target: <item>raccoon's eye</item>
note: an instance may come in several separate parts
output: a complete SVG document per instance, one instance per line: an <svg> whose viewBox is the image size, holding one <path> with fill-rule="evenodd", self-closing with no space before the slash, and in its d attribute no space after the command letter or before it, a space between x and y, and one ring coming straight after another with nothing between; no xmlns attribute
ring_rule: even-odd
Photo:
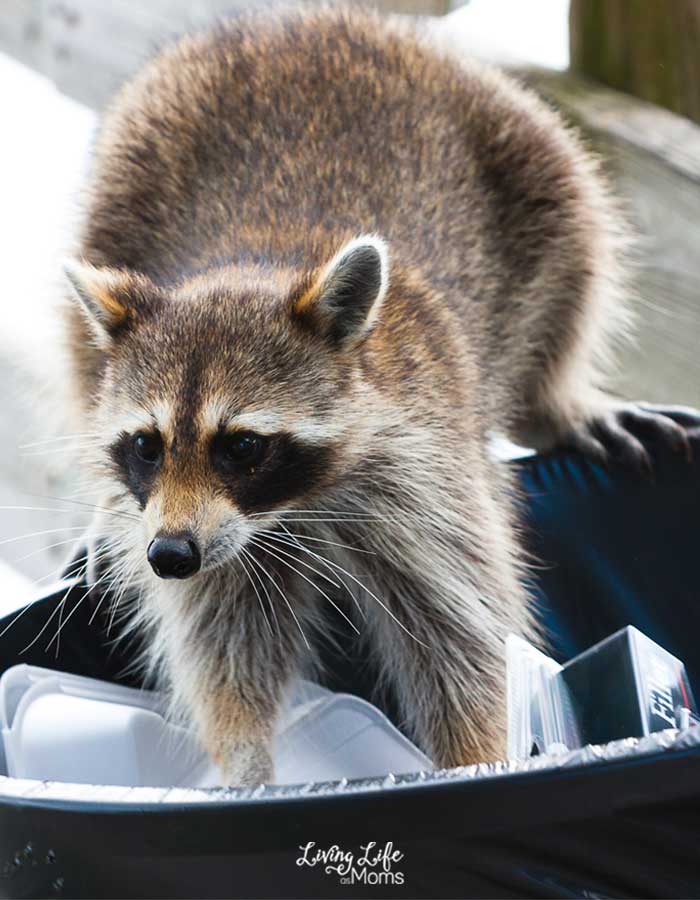
<svg viewBox="0 0 700 900"><path fill-rule="evenodd" d="M138 432L133 439L133 448L137 457L144 462L150 465L154 465L160 460L163 449L162 439L158 433L146 432Z"/></svg>
<svg viewBox="0 0 700 900"><path fill-rule="evenodd" d="M266 446L266 438L253 432L237 432L230 434L220 434L215 441L213 449L216 457L227 468L249 467L258 463L264 454Z"/></svg>

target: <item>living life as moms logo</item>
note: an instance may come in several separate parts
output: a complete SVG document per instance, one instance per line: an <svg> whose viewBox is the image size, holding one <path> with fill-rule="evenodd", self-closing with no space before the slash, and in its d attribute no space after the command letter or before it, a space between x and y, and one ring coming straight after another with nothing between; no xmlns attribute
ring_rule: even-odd
<svg viewBox="0 0 700 900"><path fill-rule="evenodd" d="M404 885L404 873L396 868L404 857L403 852L394 848L392 841L379 846L374 840L365 845L360 845L360 854L344 850L336 844L324 849L317 846L316 842L311 841L300 846L301 854L296 861L297 866L307 866L313 868L321 866L327 875L337 875L341 884L392 885Z"/></svg>

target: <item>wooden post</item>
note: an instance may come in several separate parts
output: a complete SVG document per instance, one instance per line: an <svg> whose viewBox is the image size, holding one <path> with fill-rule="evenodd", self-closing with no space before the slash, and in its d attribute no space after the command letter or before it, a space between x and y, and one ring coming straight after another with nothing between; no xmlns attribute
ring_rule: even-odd
<svg viewBox="0 0 700 900"><path fill-rule="evenodd" d="M700 0L571 0L570 15L570 44L572 69L610 86L667 108L700 123Z"/></svg>

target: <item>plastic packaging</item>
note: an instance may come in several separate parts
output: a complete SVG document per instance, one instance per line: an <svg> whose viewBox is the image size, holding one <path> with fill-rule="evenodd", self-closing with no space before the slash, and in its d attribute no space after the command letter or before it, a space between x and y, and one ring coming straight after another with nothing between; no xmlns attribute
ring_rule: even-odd
<svg viewBox="0 0 700 900"><path fill-rule="evenodd" d="M630 736L638 737L669 728L681 727L684 720L690 724L697 708L683 663L634 627L630 626L617 632L564 665L560 675L561 682L566 686L578 721L583 744L597 744Z"/></svg>
<svg viewBox="0 0 700 900"><path fill-rule="evenodd" d="M508 681L508 754L510 759L525 759L533 755L562 753L588 745L604 744L619 739L644 736L669 728L687 728L698 724L697 709L683 663L632 626L619 631L563 665L557 663L519 637L509 635L506 646Z"/></svg>
<svg viewBox="0 0 700 900"><path fill-rule="evenodd" d="M188 730L167 720L159 695L109 683L25 665L10 668L0 679L0 722L7 774L14 777L92 784L164 787L210 787L221 783L221 777ZM357 778L432 769L430 761L373 706L351 695L335 694L308 682L298 682L280 716L274 742L275 784L287 784L326 779Z"/></svg>
<svg viewBox="0 0 700 900"><path fill-rule="evenodd" d="M559 677L563 667L518 636L509 635L506 644L508 724L507 749L509 759L514 760L544 754L554 754L581 746L581 740L567 689Z"/></svg>

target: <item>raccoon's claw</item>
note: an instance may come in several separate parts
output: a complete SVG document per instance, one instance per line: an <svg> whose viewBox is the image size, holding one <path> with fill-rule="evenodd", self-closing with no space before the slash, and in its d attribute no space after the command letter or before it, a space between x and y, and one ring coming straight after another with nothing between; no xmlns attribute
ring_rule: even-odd
<svg viewBox="0 0 700 900"><path fill-rule="evenodd" d="M692 447L689 438L689 431L700 427L700 411L688 407L655 405L643 403L639 403L631 408L629 414L632 424L641 430L655 436L659 441L663 441L675 451L684 455L689 463L693 461Z"/></svg>
<svg viewBox="0 0 700 900"><path fill-rule="evenodd" d="M562 447L573 449L578 451L592 460L606 467L607 467L609 460L608 452L603 444L587 427L583 427L572 432L566 437L562 443Z"/></svg>
<svg viewBox="0 0 700 900"><path fill-rule="evenodd" d="M683 427L686 431L691 430L700 429L700 410L691 407L678 405L668 405L652 404L641 402L636 405L641 410L672 421Z"/></svg>
<svg viewBox="0 0 700 900"><path fill-rule="evenodd" d="M574 432L567 443L604 465L613 462L648 476L654 475L652 461L645 445L645 438L665 443L675 451L684 455L688 462L692 461L692 449L688 434L691 429L700 429L700 411L688 407L655 405L644 403L622 403L611 405L595 416L582 428Z"/></svg>

